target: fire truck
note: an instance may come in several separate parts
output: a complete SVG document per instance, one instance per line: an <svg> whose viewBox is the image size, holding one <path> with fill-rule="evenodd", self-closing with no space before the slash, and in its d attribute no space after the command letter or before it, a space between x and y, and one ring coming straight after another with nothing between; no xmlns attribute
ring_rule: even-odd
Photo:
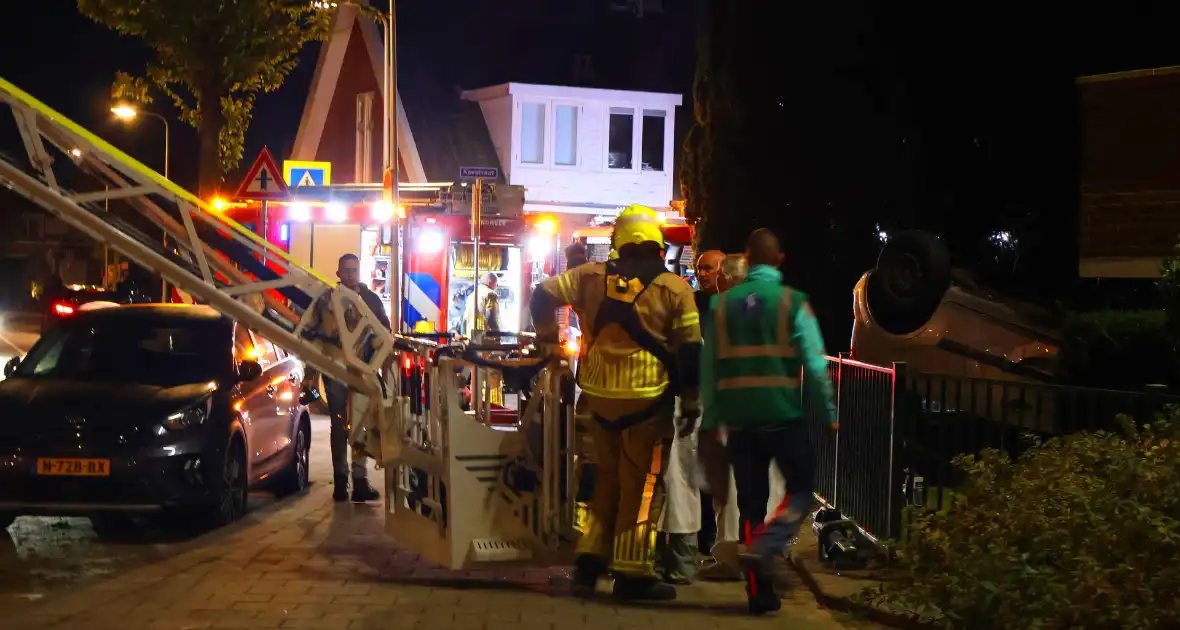
<svg viewBox="0 0 1180 630"><path fill-rule="evenodd" d="M361 280L382 299L388 311L393 299L391 274L404 272L401 293L404 330L424 333L449 332L459 328L466 298L478 280L475 273L496 275L502 330L517 332L525 325L529 288L550 272L557 243L558 222L550 216L526 216L523 212L523 188L503 185L485 185L478 249L473 238L470 191L468 185L447 183L403 183L399 187L399 207L395 209L381 185L353 185L291 188L289 200L280 202L221 202L226 215L325 277L334 277L339 256L353 252L360 260ZM392 259L394 238L400 238L401 263Z"/></svg>
<svg viewBox="0 0 1180 630"><path fill-rule="evenodd" d="M693 259L692 252L693 226L686 223L683 217L674 212L666 212L662 215L664 223L662 229L667 249L665 259L670 270L686 278L693 278ZM586 246L589 262L601 262L607 259L611 246L613 216L603 218L598 225L574 229L570 235L571 241L580 241ZM561 270L565 270L563 260Z"/></svg>

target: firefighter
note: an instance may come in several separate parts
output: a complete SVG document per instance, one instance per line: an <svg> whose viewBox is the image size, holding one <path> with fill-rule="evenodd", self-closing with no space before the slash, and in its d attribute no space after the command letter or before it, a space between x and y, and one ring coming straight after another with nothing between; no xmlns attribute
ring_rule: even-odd
<svg viewBox="0 0 1180 630"><path fill-rule="evenodd" d="M674 435L692 436L700 414L699 392L700 344L699 316L690 286L664 266L664 242L657 215L652 209L636 205L626 208L615 221L611 244L619 257L604 263L585 264L543 281L529 303L541 345L557 344L556 309L572 305L586 327L578 379L593 418L588 427L594 446L597 474L587 530L580 539L574 579L575 591L593 591L598 579L609 571L615 577L614 596L625 599L666 600L676 598L676 588L663 582L655 569L655 539L665 497L662 475ZM677 395L681 400L679 417L674 411Z"/></svg>
<svg viewBox="0 0 1180 630"><path fill-rule="evenodd" d="M472 293L468 298L465 308L464 323L466 336L471 337L475 330L494 331L500 330L499 317L499 297L496 291L498 284L498 278L493 272L488 272L483 275Z"/></svg>
<svg viewBox="0 0 1180 630"><path fill-rule="evenodd" d="M747 257L750 269L747 280L717 295L705 324L706 336L703 366L711 409L722 410L715 419L728 429L727 448L736 484L742 536L748 548L741 561L747 573L749 609L754 615L777 611L782 607L770 569L774 559L781 556L811 508L814 468L808 429L803 417L800 376L825 404L830 428L838 429L834 391L828 372L820 329L805 294L782 284L782 274L777 270L783 259L778 238L767 229L754 230L747 242ZM768 469L772 461L786 479L787 495L768 522L766 516L770 489Z"/></svg>

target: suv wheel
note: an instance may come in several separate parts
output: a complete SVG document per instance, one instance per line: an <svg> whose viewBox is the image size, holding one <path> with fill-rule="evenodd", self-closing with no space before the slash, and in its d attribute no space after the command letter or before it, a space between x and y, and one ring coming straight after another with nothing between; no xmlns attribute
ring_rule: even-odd
<svg viewBox="0 0 1180 630"><path fill-rule="evenodd" d="M310 428L305 416L299 420L293 442L292 461L282 472L275 490L280 497L298 493L306 489L309 484L310 440Z"/></svg>
<svg viewBox="0 0 1180 630"><path fill-rule="evenodd" d="M210 516L214 526L226 525L240 519L245 511L248 493L248 479L246 454L240 439L234 439L227 450L218 482L218 489L216 502L212 507Z"/></svg>

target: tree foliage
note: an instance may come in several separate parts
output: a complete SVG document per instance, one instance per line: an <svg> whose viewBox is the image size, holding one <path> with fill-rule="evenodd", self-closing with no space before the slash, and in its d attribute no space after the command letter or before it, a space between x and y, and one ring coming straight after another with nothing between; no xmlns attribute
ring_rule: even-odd
<svg viewBox="0 0 1180 630"><path fill-rule="evenodd" d="M877 605L917 614L941 627L959 629L1041 628L1138 629L1180 627L1180 486L1180 432L1171 421L1140 427L1124 416L1124 434L1082 433L1050 441L1013 462L993 450L977 456L961 456L956 462L969 476L960 498L949 509L917 513L906 540L895 550L900 574L867 597Z"/></svg>
<svg viewBox="0 0 1180 630"><path fill-rule="evenodd" d="M1168 314L1161 310L1111 310L1072 312L1066 314L1061 329L1062 338L1059 377L1069 385L1137 390L1148 384L1180 385L1180 370L1168 327Z"/></svg>
<svg viewBox="0 0 1180 630"><path fill-rule="evenodd" d="M298 52L308 43L326 38L333 13L315 8L309 1L279 0L78 0L79 10L89 18L121 34L141 39L156 54L141 76L119 72L112 89L112 97L147 104L160 96L177 107L180 119L196 128L200 137L199 179L202 195L219 185L222 175L237 166L242 158L245 132L250 122L256 95L277 90L298 63Z"/></svg>
<svg viewBox="0 0 1180 630"><path fill-rule="evenodd" d="M1167 316L1168 329L1173 349L1180 353L1180 244L1176 244L1170 253L1161 263L1160 277L1155 284Z"/></svg>

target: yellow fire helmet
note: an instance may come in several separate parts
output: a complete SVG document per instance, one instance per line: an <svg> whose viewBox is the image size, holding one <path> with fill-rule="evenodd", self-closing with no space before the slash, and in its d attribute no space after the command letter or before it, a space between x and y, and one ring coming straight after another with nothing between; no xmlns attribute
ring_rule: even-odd
<svg viewBox="0 0 1180 630"><path fill-rule="evenodd" d="M617 250L626 245L648 242L654 242L663 247L664 241L658 214L650 207L634 204L624 209L615 220L612 238L612 249Z"/></svg>

